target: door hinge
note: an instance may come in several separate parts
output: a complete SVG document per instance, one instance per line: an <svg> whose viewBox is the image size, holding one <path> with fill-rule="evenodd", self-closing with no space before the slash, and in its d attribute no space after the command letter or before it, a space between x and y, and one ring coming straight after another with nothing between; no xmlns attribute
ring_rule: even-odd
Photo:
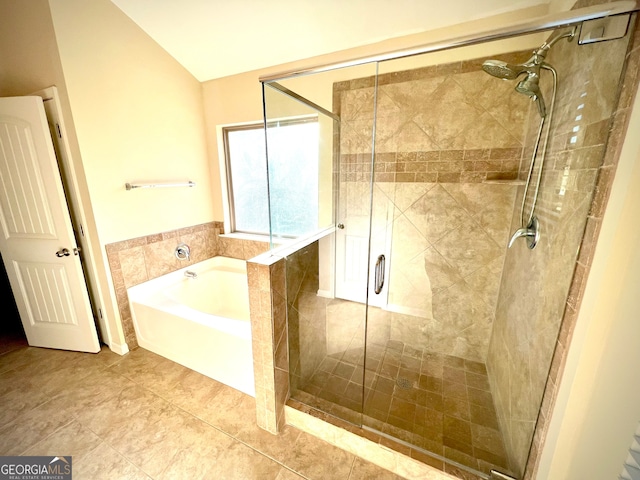
<svg viewBox="0 0 640 480"><path fill-rule="evenodd" d="M81 236L83 237L85 236L84 231L82 224L80 224L79 227Z"/></svg>
<svg viewBox="0 0 640 480"><path fill-rule="evenodd" d="M101 310L102 309L98 308L98 315L101 320L103 319L103 315Z"/></svg>
<svg viewBox="0 0 640 480"><path fill-rule="evenodd" d="M56 124L55 123L56 127L57 134L60 139L62 139L62 135L60 126L57 122Z"/></svg>

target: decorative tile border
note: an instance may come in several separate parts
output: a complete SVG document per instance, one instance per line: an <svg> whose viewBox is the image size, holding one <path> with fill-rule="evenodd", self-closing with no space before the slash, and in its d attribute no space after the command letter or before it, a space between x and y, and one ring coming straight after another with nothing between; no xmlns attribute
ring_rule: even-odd
<svg viewBox="0 0 640 480"><path fill-rule="evenodd" d="M456 183L478 183L495 180L517 180L523 148L494 148L492 149L445 150L387 153L376 154L374 182ZM340 181L354 181L369 182L371 177L371 154L346 154L341 156L340 173Z"/></svg>

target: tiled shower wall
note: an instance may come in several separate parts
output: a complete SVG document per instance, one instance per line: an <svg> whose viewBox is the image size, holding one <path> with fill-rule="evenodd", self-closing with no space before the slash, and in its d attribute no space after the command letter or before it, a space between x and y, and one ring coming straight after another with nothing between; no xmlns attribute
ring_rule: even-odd
<svg viewBox="0 0 640 480"><path fill-rule="evenodd" d="M306 381L311 376L327 354L327 320L326 309L331 299L324 298L317 295L318 287L318 273L319 257L318 242L316 241L286 257L288 334L289 344L289 358L292 386L292 391L298 387L298 380Z"/></svg>
<svg viewBox="0 0 640 480"><path fill-rule="evenodd" d="M531 104L525 96L513 94L511 83L498 81L481 70L481 59L430 67L380 76L376 112L376 147L372 242L374 253L390 252L388 307L393 313L387 315L391 339L411 343L435 352L482 362L486 360L511 219L525 135L525 120ZM334 107L341 115L340 144L340 200L339 221L351 227L349 234L354 235L353 225L363 224L362 231L354 234L366 237L368 224L360 220L369 214L369 181L371 177L371 134L373 126L374 79L359 79L334 84ZM505 61L515 61L518 53L497 57Z"/></svg>
<svg viewBox="0 0 640 480"><path fill-rule="evenodd" d="M597 178L618 98L620 79L629 39L623 39L582 46L562 40L553 47L547 57L547 62L557 68L559 80L553 125L536 212L540 224L541 238L535 250L529 250L523 240L518 240L506 257L487 364L506 447L514 472L520 477L524 470L561 321L563 317L576 260L585 229ZM537 130L538 115L533 111L524 155L529 158ZM511 231L520 227L520 205L524 187L519 187ZM549 107L552 92L547 88L543 93ZM551 78L543 73L542 85L548 86ZM528 193L527 214L531 203L531 192ZM591 221L586 230L591 232L594 225ZM578 263L577 274L585 268ZM522 165L528 169L528 162Z"/></svg>
<svg viewBox="0 0 640 480"><path fill-rule="evenodd" d="M220 237L224 230L223 222L208 223L105 245L124 333L129 350L138 346L127 296L127 288L133 286L218 255L247 260L269 249L268 242L234 239L236 238ZM191 247L191 260L178 260L173 253L178 243L185 243Z"/></svg>
<svg viewBox="0 0 640 480"><path fill-rule="evenodd" d="M542 451L556 399L558 386L561 381L573 331L575 327L604 214L611 191L625 136L629 134L628 125L640 81L640 25L635 18L629 30L632 43L626 56L627 60L622 79L619 98L612 117L604 154L604 160L599 168L594 194L569 292L569 296L564 307L564 315L556 343L539 414L537 418L533 440L523 479L530 480L536 477ZM587 0L579 0L573 7L578 8L600 3L609 3Z"/></svg>

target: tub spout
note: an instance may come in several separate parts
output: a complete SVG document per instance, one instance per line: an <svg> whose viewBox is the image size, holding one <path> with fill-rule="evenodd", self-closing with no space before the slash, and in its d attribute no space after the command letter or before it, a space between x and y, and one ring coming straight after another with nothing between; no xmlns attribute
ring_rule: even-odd
<svg viewBox="0 0 640 480"><path fill-rule="evenodd" d="M514 243L518 238L523 237L527 239L527 245L529 249L534 249L540 237L539 227L539 223L536 217L533 217L530 223L525 227L518 229L512 236L508 244L508 248L511 248Z"/></svg>
<svg viewBox="0 0 640 480"><path fill-rule="evenodd" d="M193 271L187 270L184 273L185 277L192 278L197 278L197 273Z"/></svg>

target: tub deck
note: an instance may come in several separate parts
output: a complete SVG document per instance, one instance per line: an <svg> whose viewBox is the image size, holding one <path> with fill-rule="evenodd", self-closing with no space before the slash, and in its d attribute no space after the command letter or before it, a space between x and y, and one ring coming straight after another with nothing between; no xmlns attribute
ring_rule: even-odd
<svg viewBox="0 0 640 480"><path fill-rule="evenodd" d="M214 257L128 289L129 303L136 335L140 346L247 394L255 396L247 278L245 261L223 257ZM184 275L186 270L197 273L197 278L189 278Z"/></svg>

